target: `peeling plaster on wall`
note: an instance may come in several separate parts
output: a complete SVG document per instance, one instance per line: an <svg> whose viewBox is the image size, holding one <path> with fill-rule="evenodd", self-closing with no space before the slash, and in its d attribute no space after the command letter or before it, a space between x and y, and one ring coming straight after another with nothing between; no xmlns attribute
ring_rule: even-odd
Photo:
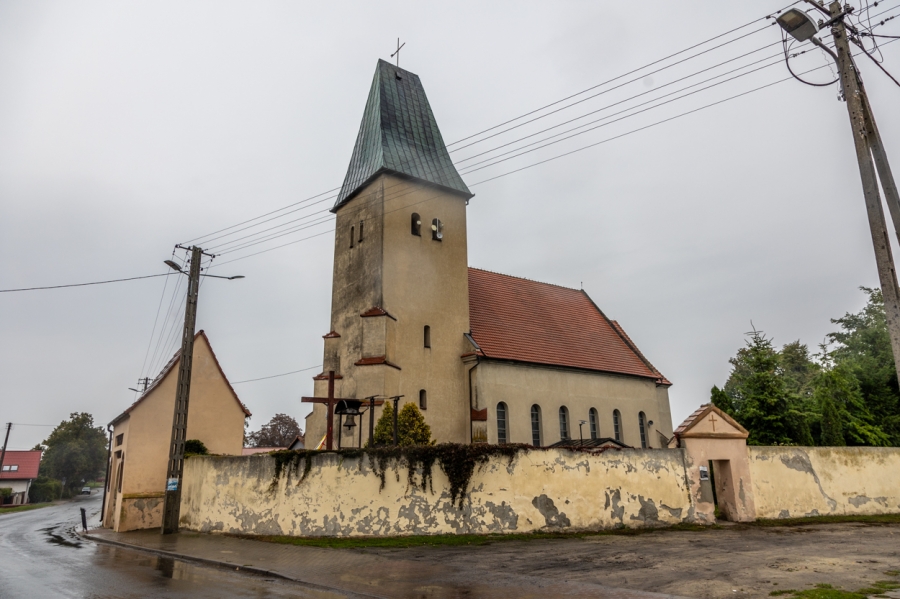
<svg viewBox="0 0 900 599"><path fill-rule="evenodd" d="M875 514L896 513L898 509L889 507L900 502L900 478L896 474L900 469L900 448L843 447L810 447L802 448L774 447L748 447L752 486L756 502L757 518L784 518L800 516L826 515ZM807 475L798 477L797 471Z"/></svg>
<svg viewBox="0 0 900 599"><path fill-rule="evenodd" d="M395 463L386 466L384 490L380 490L381 480L366 457L340 457L332 453L314 456L308 476L301 481L304 465L288 471L272 486L276 463L271 456L219 457L194 457L186 462L182 498L182 525L187 530L251 534L278 534L304 536L369 536L456 533L507 533L516 531L601 529L625 526L637 527L679 523L692 510L683 472L682 451L656 449L587 454L565 450L533 451L510 460L500 455L474 472L461 507L450 502L449 480L437 463L433 470L432 491L409 485L406 465ZM626 492L630 489L640 489L640 496ZM414 477L420 484L421 472Z"/></svg>

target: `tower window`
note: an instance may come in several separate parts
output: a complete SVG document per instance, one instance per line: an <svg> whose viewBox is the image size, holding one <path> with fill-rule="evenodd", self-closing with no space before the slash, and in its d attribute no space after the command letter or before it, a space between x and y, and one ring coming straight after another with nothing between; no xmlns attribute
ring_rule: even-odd
<svg viewBox="0 0 900 599"><path fill-rule="evenodd" d="M639 425L641 444L641 448L647 448L646 421L646 417L644 412L639 412L638 418L639 420Z"/></svg>
<svg viewBox="0 0 900 599"><path fill-rule="evenodd" d="M354 247L355 233L355 227L351 226L350 231L350 243L349 247L352 248Z"/></svg>
<svg viewBox="0 0 900 599"><path fill-rule="evenodd" d="M590 408L589 413L590 435L591 439L597 439L599 434L599 422L598 413L595 408Z"/></svg>
<svg viewBox="0 0 900 599"><path fill-rule="evenodd" d="M531 407L531 418L532 440L533 446L538 447L542 446L541 431L542 428L541 423L541 408L536 404Z"/></svg>
<svg viewBox="0 0 900 599"><path fill-rule="evenodd" d="M497 432L498 444L505 444L509 442L508 437L508 423L507 421L508 417L507 406L504 402L500 402L497 406Z"/></svg>
<svg viewBox="0 0 900 599"><path fill-rule="evenodd" d="M411 234L417 236L421 236L421 221L419 213L413 213L411 216Z"/></svg>
<svg viewBox="0 0 900 599"><path fill-rule="evenodd" d="M419 408L423 410L427 409L427 391L423 389L419 391Z"/></svg>
<svg viewBox="0 0 900 599"><path fill-rule="evenodd" d="M567 408L563 406L559 408L559 415L560 437L561 440L567 440L570 438L569 431L569 414Z"/></svg>
<svg viewBox="0 0 900 599"><path fill-rule="evenodd" d="M359 224L359 231L358 242L362 242L363 240L364 221L360 221Z"/></svg>
<svg viewBox="0 0 900 599"><path fill-rule="evenodd" d="M431 348L431 330L429 325L424 325L424 348Z"/></svg>
<svg viewBox="0 0 900 599"><path fill-rule="evenodd" d="M614 436L616 441L622 441L621 428L621 416L619 410L614 410L613 414L613 418Z"/></svg>
<svg viewBox="0 0 900 599"><path fill-rule="evenodd" d="M443 237L443 223L439 219L435 218L432 222L432 239L440 241Z"/></svg>

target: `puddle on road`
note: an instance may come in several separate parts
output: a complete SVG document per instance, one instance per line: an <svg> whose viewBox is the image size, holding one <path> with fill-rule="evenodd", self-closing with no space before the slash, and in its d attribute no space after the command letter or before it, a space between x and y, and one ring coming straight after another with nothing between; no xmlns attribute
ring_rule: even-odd
<svg viewBox="0 0 900 599"><path fill-rule="evenodd" d="M172 558L159 556L156 559L155 569L161 573L163 577L172 579L175 569L175 560Z"/></svg>
<svg viewBox="0 0 900 599"><path fill-rule="evenodd" d="M83 545L80 540L74 532L75 528L64 529L57 525L38 530L45 533L47 537L46 541L53 544L70 547L81 548Z"/></svg>

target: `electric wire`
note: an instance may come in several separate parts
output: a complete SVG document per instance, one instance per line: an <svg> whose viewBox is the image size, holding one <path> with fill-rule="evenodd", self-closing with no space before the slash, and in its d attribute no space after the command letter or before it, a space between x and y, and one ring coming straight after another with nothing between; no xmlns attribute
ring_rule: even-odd
<svg viewBox="0 0 900 599"><path fill-rule="evenodd" d="M321 363L320 365L314 366L292 371L269 376L261 377L257 378L231 382L231 385L235 385L240 384L270 379L286 376L298 373L320 368L322 367Z"/></svg>
<svg viewBox="0 0 900 599"><path fill-rule="evenodd" d="M458 140L447 145L448 148L462 142L521 119L613 82L685 53L745 28L757 22L773 18L784 10L802 1L798 0L780 9L742 25L637 68L618 76L565 97L501 123ZM240 226L283 211L291 207L320 196L341 189L337 187L304 200L275 210L193 239L182 244L194 242L207 238L215 234L233 229ZM672 64L663 68L669 68L712 51L733 42L768 28L768 25L745 35ZM641 77L647 77L647 72ZM459 150L463 148L457 148L451 151ZM662 69L658 69L655 73Z"/></svg>
<svg viewBox="0 0 900 599"><path fill-rule="evenodd" d="M84 283L56 285L52 286L47 286L24 288L5 289L0 291L0 293L5 293L31 291L90 286L113 283L168 276L175 273L163 273L159 274L108 280Z"/></svg>
<svg viewBox="0 0 900 599"><path fill-rule="evenodd" d="M750 21L742 25L652 62L576 93L523 114L519 116L447 144L448 148L457 144L506 125L583 94L654 65L699 47L745 28L757 22L767 20L802 1L798 0L789 4L783 8L759 18Z"/></svg>
<svg viewBox="0 0 900 599"><path fill-rule="evenodd" d="M160 298L154 320L150 338L149 337L147 347L140 371L139 379L144 378L144 370L147 364L147 361L159 318L169 279L166 277L165 282Z"/></svg>

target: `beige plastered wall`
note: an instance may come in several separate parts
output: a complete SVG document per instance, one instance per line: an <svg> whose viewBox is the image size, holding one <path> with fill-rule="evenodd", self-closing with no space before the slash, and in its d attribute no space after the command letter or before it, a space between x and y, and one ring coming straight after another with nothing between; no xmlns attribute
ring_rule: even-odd
<svg viewBox="0 0 900 599"><path fill-rule="evenodd" d="M532 444L531 406L537 404L542 410L542 445L548 445L560 441L559 408L564 406L568 409L570 438L579 439L579 420L589 422L582 427L585 440L590 438L589 409L596 408L599 418L598 437L615 437L613 427L613 410L618 409L621 415L622 441L634 447L641 447L638 414L643 411L648 422L653 420L653 425L648 426L646 438L650 448L658 448L664 445L657 431L670 438L672 434L667 388L647 379L568 369L519 364L481 359L472 375L476 408L488 408L488 443L497 443L497 405L503 401L508 407L509 442Z"/></svg>
<svg viewBox="0 0 900 599"><path fill-rule="evenodd" d="M900 448L845 447L749 447L749 464L756 501L756 510L758 518L781 518L836 514L840 515L900 513Z"/></svg>
<svg viewBox="0 0 900 599"><path fill-rule="evenodd" d="M193 457L186 461L180 525L183 529L205 532L310 536L366 536L458 533L506 533L545 530L569 530L659 526L693 519L681 450L625 450L591 454L552 449L520 452L513 459L497 456L475 470L461 506L451 503L449 481L437 463L433 469L433 492L420 489L421 471L414 474L415 487L408 484L408 467L393 462L386 470L384 488L368 457L343 457L332 453L313 456L309 475L301 481L305 463L302 459L273 485L276 460L267 454L233 458Z"/></svg>
<svg viewBox="0 0 900 599"><path fill-rule="evenodd" d="M404 395L400 403L418 403L420 390L426 390L427 406L423 413L437 442L469 442L469 407L466 368L459 356L471 349L464 336L469 330L467 237L466 232L466 202L461 196L395 176L381 175L336 213L331 329L341 337L325 340L323 372L333 370L342 377L336 381L335 396L360 399L373 395L384 396ZM316 404L305 422L311 447L323 437L326 427L325 406ZM434 218L443 221L443 240L433 240L431 226ZM390 364L355 365L361 358L385 357ZM411 235L411 214L420 214L421 236ZM327 396L327 381L320 377L315 383L315 396ZM387 311L391 316L363 317L359 316L374 306ZM431 348L424 347L424 326L431 328ZM354 430L354 439L344 439L343 447L357 446L358 433ZM364 223L363 240L359 240L360 220ZM351 227L354 233L353 248L350 242Z"/></svg>
<svg viewBox="0 0 900 599"><path fill-rule="evenodd" d="M124 418L114 426L113 437L112 476L105 521L112 521L111 525L117 532L161 526L162 500L165 492L166 474L178 372L177 363L156 387ZM218 368L205 336L199 335L194 344L187 438L201 440L212 454L240 455L242 451L245 413ZM119 492L118 467L122 459L115 453L120 451L124 458L121 487ZM122 445L115 446L118 434L124 434Z"/></svg>

